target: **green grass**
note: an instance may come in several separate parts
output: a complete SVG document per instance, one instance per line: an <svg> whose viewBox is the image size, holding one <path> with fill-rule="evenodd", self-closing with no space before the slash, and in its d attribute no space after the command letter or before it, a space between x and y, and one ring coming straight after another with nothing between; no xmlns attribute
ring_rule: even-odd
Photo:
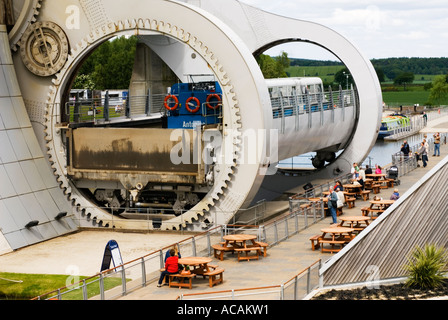
<svg viewBox="0 0 448 320"><path fill-rule="evenodd" d="M66 282L69 276L65 275L50 275L34 274L12 273L0 272L0 299L7 300L28 300L66 286ZM92 284L87 286L87 294L89 298L100 294L99 283L96 277L87 279L88 283L94 282ZM82 288L78 288L69 293L62 295L62 300L83 300ZM121 285L121 277L106 277L104 281L105 290ZM88 277L79 276L80 281ZM21 281L19 282L8 281L8 280ZM75 289L73 285L70 289ZM45 299L50 297L41 297Z"/></svg>
<svg viewBox="0 0 448 320"><path fill-rule="evenodd" d="M307 66L303 67L297 66L294 66L286 68L286 72L288 73L290 77L305 77L303 76L312 77L316 77L314 76L320 77L325 82L333 82L334 76L338 71L344 68L344 66Z"/></svg>
<svg viewBox="0 0 448 320"><path fill-rule="evenodd" d="M409 91L387 92L382 93L384 102L389 105L412 105L416 104L423 105L427 104L429 97L429 91L413 91L407 90Z"/></svg>

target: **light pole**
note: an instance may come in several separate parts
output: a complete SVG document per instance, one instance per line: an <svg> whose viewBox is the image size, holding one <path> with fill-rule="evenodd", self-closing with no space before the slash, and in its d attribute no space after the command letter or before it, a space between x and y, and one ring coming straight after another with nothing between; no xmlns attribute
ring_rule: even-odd
<svg viewBox="0 0 448 320"><path fill-rule="evenodd" d="M343 73L346 77L346 89L348 90L349 89L348 80L350 74L349 73L343 72Z"/></svg>

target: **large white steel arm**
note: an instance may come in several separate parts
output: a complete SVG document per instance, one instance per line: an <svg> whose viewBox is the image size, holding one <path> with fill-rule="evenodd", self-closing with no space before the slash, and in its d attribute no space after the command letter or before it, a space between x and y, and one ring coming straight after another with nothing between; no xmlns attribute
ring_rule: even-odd
<svg viewBox="0 0 448 320"><path fill-rule="evenodd" d="M334 169L338 168L337 172L348 172L353 162L363 161L375 143L381 118L382 106L382 95L378 78L371 62L345 37L328 27L312 22L290 18L270 13L245 4L241 1L234 0L230 1L200 0L201 7L217 16L236 32L255 56L272 47L283 43L301 41L315 44L332 53L344 63L355 81L359 99L359 107L357 123L343 152L334 163L330 164L326 169L319 172L316 176L332 176ZM266 123L268 129L272 124Z"/></svg>

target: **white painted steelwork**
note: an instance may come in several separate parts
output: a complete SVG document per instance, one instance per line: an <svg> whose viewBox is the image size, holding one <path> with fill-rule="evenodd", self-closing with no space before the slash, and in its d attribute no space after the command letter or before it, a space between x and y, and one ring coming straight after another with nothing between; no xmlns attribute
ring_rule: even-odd
<svg viewBox="0 0 448 320"><path fill-rule="evenodd" d="M66 157L61 125L61 105L77 69L85 58L100 44L115 36L136 33L183 81L186 74L213 73L223 90L223 144L233 161L223 162L217 167L214 185L200 202L180 217L162 221L162 228L172 228L196 220L226 223L240 208L249 206L255 197L265 177L263 173L275 161L268 156L278 150L279 159L308 152L328 149L345 150L335 161L307 178L332 177L334 172L347 172L352 163L362 161L375 142L381 114L381 92L375 71L369 61L346 39L329 28L314 23L278 16L246 5L238 1L204 0L200 1L78 0L31 0L17 3L22 5L20 18L9 35L17 81L40 147L46 153L60 188L78 210L82 225L91 225L85 221L87 216L100 225L109 225L111 215L93 206L66 176ZM274 120L268 88L253 55L277 44L292 41L310 42L329 50L347 66L356 83L358 108L337 109L333 116L325 117L319 112L303 117L284 117ZM50 34L61 55L68 54L64 63L53 64L36 45L24 59L23 46L34 43L46 44L40 40ZM248 132L268 131L278 128L278 143L270 143L263 134L257 136L257 149L241 138ZM141 221L122 223L120 219L113 219L113 228L140 228ZM238 161L249 150L253 153L255 163ZM51 73L39 72L32 64L43 64L51 68ZM25 31L41 21L43 26L32 32ZM336 126L341 121L348 121L342 126ZM36 39L22 39L23 35ZM59 32L61 41L56 40ZM0 50L7 50L3 44ZM58 56L53 52L50 58Z"/></svg>

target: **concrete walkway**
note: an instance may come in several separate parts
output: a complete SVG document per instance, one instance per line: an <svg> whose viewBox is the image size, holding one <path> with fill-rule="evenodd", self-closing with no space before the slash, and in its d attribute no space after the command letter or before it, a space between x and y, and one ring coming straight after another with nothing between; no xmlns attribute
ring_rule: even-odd
<svg viewBox="0 0 448 320"><path fill-rule="evenodd" d="M207 279L203 280L199 278L193 279L193 289L163 287L157 288L155 283L147 286L119 299L121 300L150 299L174 299L182 293L208 292L231 289L250 288L273 285L279 285L289 280L301 271L321 258L323 263L333 256L329 253L323 253L319 250L312 251L309 237L321 233L320 229L329 226L332 217L327 217L319 223L315 224L275 246L268 249L268 256L259 260L245 261L238 262L236 258L227 253L223 261L213 259L213 263L225 268L224 277L225 283L209 288ZM404 176L400 177L400 185L396 187L401 195L403 194L444 157L448 154L448 147L444 144L441 149L441 157L430 157L426 168L421 167L416 169ZM361 215L361 208L370 205L369 201L365 202L361 199L357 199L354 208L349 209L345 207L343 211L343 216L356 215ZM377 195L388 199L393 192L392 188L382 190Z"/></svg>
<svg viewBox="0 0 448 320"><path fill-rule="evenodd" d="M117 240L124 261L130 261L158 249L179 241L190 236L170 233L123 233L111 231L83 231L77 233L47 241L0 256L0 271L13 272L72 275L77 273L84 275L94 275L99 271L105 246L110 239ZM209 288L207 279L203 280L199 278L193 280L193 290L163 287L157 288L156 283L150 283L144 288L137 289L127 295L120 298L120 300L173 300L182 293L209 292L230 289L249 288L281 284L290 279L305 268L320 259L324 262L333 256L328 253L321 254L320 249L312 252L309 237L321 233L320 229L330 224L331 218L327 218L275 246L269 248L267 257L257 260L237 262L237 258L227 254L223 262L213 258L213 263L225 268L224 277L224 283ZM401 183L397 188L401 195L405 192L448 153L448 145L442 145L440 158L430 155L427 168L420 167L400 178ZM344 215L361 215L360 208L369 204L358 199L353 209L344 208ZM389 198L393 189L382 189L379 195L384 198Z"/></svg>

